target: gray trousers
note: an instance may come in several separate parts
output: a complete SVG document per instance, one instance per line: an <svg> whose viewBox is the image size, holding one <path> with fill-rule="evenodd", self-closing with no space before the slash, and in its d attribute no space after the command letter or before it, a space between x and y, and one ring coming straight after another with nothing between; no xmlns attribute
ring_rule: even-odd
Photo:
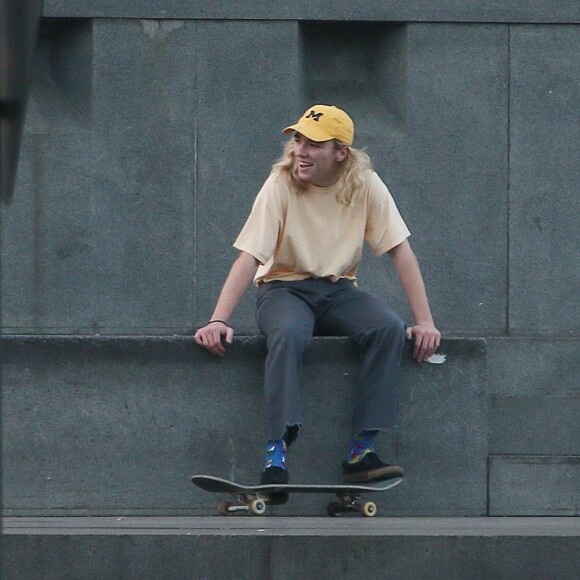
<svg viewBox="0 0 580 580"><path fill-rule="evenodd" d="M268 351L265 366L265 386L266 436L275 440L283 437L288 427L301 426L303 421L300 394L300 379L303 356L314 335L347 336L360 348L361 360L356 380L352 420L353 436L364 430L385 430L393 427L396 414L396 385L401 356L405 340L405 324L384 300L360 290L350 280L327 281L318 278L292 282L276 281L261 284L257 294L257 322L260 330L266 338Z"/></svg>

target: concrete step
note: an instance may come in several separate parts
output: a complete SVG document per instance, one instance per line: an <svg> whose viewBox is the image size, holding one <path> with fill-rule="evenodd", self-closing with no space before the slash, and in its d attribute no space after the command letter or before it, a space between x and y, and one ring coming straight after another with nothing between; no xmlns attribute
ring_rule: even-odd
<svg viewBox="0 0 580 580"><path fill-rule="evenodd" d="M575 579L580 568L580 521L576 518L368 518L349 516L339 518L238 516L237 517L6 517L3 522L2 580L65 580L117 578L122 579L225 579L248 580L301 578L338 579L428 579L512 580L536 578L560 580Z"/></svg>
<svg viewBox="0 0 580 580"><path fill-rule="evenodd" d="M208 473L248 483L258 482L264 442L262 423L262 372L265 349L263 337L239 337L224 358L215 358L184 337L19 337L2 338L4 401L4 507L6 515L211 515L215 501L190 483L191 474ZM378 441L380 454L405 466L407 481L385 497L385 515L476 516L487 514L487 460L486 345L483 339L448 338L440 349L449 356L445 365L416 364L406 352L400 398L399 429ZM305 427L301 438L291 450L290 463L292 482L337 483L350 434L350 401L358 354L346 338L319 338L307 353L304 372ZM315 498L304 495L280 509L282 515L320 515L320 507Z"/></svg>
<svg viewBox="0 0 580 580"><path fill-rule="evenodd" d="M190 337L5 336L0 340L3 393L4 507L10 515L111 515L211 515L215 504L189 483L191 474L205 472L249 483L257 482L263 450L261 389L264 346L262 337L238 337L225 358L216 359L194 345ZM399 427L391 437L378 440L381 454L402 464L408 473L404 485L381 498L383 512L392 516L578 515L580 464L578 373L572 368L578 341L505 338L470 339L446 338L441 350L449 356L445 365L417 365L405 352L399 403ZM306 420L302 438L290 452L292 482L336 483L350 430L349 408L357 356L347 339L317 339L306 357L303 392ZM282 515L320 515L320 505L312 498L305 496L280 509Z"/></svg>

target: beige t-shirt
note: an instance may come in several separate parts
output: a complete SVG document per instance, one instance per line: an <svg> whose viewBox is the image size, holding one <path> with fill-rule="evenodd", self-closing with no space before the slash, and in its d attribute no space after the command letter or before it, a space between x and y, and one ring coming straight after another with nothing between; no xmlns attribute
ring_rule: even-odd
<svg viewBox="0 0 580 580"><path fill-rule="evenodd" d="M404 241L410 234L386 185L376 173L369 171L362 191L349 208L337 201L332 187L319 187L310 185L305 192L296 192L284 179L270 175L257 196L250 214L240 234L234 243L234 247L255 257L260 263L255 279L256 284L277 280L300 280L308 278L325 278L335 281L341 278L356 279L356 271L362 257L363 245L366 240L376 255L383 254Z"/></svg>

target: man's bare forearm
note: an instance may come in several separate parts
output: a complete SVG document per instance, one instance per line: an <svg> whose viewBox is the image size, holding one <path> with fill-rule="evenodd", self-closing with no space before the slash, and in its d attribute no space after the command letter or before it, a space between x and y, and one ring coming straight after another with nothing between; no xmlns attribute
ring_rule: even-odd
<svg viewBox="0 0 580 580"><path fill-rule="evenodd" d="M248 286L251 282L256 272L259 262L251 255L242 251L232 266L223 286L211 319L205 326L197 330L194 336L196 342L214 355L221 356L225 355L225 348L223 343L231 344L234 336L234 330L227 323Z"/></svg>
<svg viewBox="0 0 580 580"><path fill-rule="evenodd" d="M414 338L415 342L413 353L414 357L420 362L424 361L436 351L440 344L441 334L435 326L431 312L423 279L416 257L409 243L406 241L391 250L389 253L401 284L414 316L415 324L407 329L407 335L409 339Z"/></svg>
<svg viewBox="0 0 580 580"><path fill-rule="evenodd" d="M428 300L424 282L417 259L409 243L406 241L401 244L389 252L391 258L402 288L406 296L412 311L416 324L433 324L433 319Z"/></svg>
<svg viewBox="0 0 580 580"><path fill-rule="evenodd" d="M260 263L251 255L245 252L240 252L239 256L234 263L223 286L211 319L216 320L228 321L248 286L252 281Z"/></svg>

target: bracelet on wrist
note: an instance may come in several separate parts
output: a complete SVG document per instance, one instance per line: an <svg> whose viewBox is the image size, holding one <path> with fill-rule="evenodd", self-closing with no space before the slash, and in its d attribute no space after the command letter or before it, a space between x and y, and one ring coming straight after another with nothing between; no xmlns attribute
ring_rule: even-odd
<svg viewBox="0 0 580 580"><path fill-rule="evenodd" d="M222 320L214 319L215 320L211 320L206 324L210 324L216 322L221 323L228 327L230 326L226 323L226 322Z"/></svg>

